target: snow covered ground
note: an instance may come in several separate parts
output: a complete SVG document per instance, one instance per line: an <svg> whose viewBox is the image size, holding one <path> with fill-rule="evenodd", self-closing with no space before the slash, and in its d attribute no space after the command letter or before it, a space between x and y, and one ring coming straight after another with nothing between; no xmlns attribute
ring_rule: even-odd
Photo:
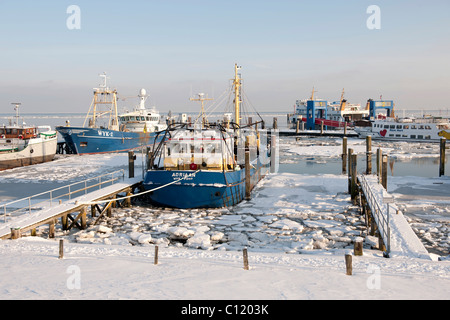
<svg viewBox="0 0 450 320"><path fill-rule="evenodd" d="M382 253L376 249L379 240L367 235L364 219L357 208L351 205L347 189L347 177L339 174L293 173L286 172L269 176L258 185L251 201L245 201L232 209L182 210L154 208L136 202L132 208L116 209L112 218L104 218L100 224L83 231L57 232L57 238L65 239L65 259L57 260L58 243L54 240L46 240L46 227L40 228L38 238L27 237L16 241L0 241L0 252L2 259L0 266L0 298L5 299L288 299L448 299L450 288L450 261L432 261L412 256L398 255L390 259L382 258ZM448 222L450 203L449 195L443 191L436 197L436 190L449 189L449 177L436 178L390 177L388 191L394 196L397 208L405 214L415 232L427 239L430 251L445 257L450 247ZM127 171L127 155L95 155L91 156L65 156L51 163L0 172L0 201L27 196L53 187L123 168ZM328 139L312 146L305 138L295 144L284 138L281 142L282 163L299 156L319 157L326 160L338 157L341 152L340 140ZM434 146L392 146L383 146L383 151L395 152L405 158L435 157ZM354 241L359 237L364 238L364 257L354 257L353 276L345 275L344 254L352 251ZM248 248L251 269L247 272L242 267L242 248ZM366 152L362 140L348 139L357 154ZM153 266L154 245L159 245L160 265ZM136 176L140 174L139 164L142 162L138 154ZM423 216L424 210L429 214L428 220Z"/></svg>

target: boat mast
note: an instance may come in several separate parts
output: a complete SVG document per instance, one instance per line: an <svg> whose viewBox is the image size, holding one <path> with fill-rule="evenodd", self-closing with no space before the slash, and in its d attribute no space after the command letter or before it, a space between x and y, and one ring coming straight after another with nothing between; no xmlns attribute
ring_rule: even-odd
<svg viewBox="0 0 450 320"><path fill-rule="evenodd" d="M21 104L22 103L12 103L10 104L14 105L14 109L16 112L16 117L15 115L16 121L16 123L15 123L18 127L19 125L19 108Z"/></svg>
<svg viewBox="0 0 450 320"><path fill-rule="evenodd" d="M235 122L239 127L240 123L240 105L241 101L240 100L240 95L241 81L240 76L237 71L241 69L241 67L238 67L236 63L235 65L235 77L233 80L233 85L235 89Z"/></svg>
<svg viewBox="0 0 450 320"><path fill-rule="evenodd" d="M202 127L203 129L206 125L207 120L206 118L204 110L204 101L214 100L211 98L204 98L205 94L203 93L198 93L199 98L195 99L194 98L190 98L190 101L200 101L201 103L201 111Z"/></svg>

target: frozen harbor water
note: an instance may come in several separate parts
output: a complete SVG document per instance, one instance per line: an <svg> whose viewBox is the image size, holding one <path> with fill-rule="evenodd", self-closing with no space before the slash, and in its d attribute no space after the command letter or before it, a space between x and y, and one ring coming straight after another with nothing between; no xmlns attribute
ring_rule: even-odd
<svg viewBox="0 0 450 320"><path fill-rule="evenodd" d="M245 201L232 209L200 210L181 210L154 208L139 202L129 209L117 209L112 218L104 219L100 228L96 225L82 232L59 233L74 242L131 245L142 245L157 244L167 246L197 248L208 250L239 250L246 246L252 250L294 253L343 250L352 248L355 237L365 237L366 250L378 246L377 239L367 235L364 219L357 208L351 205L349 196L346 192L348 177L340 174L341 166L340 154L342 150L341 139L308 138L297 141L293 138L280 138L280 173L267 178L258 185L251 201ZM400 176L392 175L397 172L391 169L388 190L393 195L398 206L411 222L413 228L430 251L444 257L449 254L449 234L450 198L447 178ZM0 173L1 188L0 197L2 201L23 197L94 176L120 169L127 169L127 154L112 155L62 156L50 163L24 168L18 168ZM433 160L439 150L433 145L389 144L380 147L396 161L390 168L402 167L409 159L431 161L428 167L434 167ZM349 146L358 154L365 154L364 140L349 139ZM142 155L138 155L136 163L136 175L141 174ZM359 171L365 170L365 164L361 161Z"/></svg>

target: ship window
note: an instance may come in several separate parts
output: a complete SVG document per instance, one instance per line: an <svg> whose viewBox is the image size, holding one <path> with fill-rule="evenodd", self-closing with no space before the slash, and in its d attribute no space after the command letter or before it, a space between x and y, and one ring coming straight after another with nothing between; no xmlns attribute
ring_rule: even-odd
<svg viewBox="0 0 450 320"><path fill-rule="evenodd" d="M423 135L418 135L418 139L423 139Z"/></svg>
<svg viewBox="0 0 450 320"><path fill-rule="evenodd" d="M140 117L141 121L145 121L145 117L143 116Z"/></svg>
<svg viewBox="0 0 450 320"><path fill-rule="evenodd" d="M83 147L87 147L88 143L89 142L80 142L80 146Z"/></svg>
<svg viewBox="0 0 450 320"><path fill-rule="evenodd" d="M400 134L396 134L396 137L401 137L401 135Z"/></svg>
<svg viewBox="0 0 450 320"><path fill-rule="evenodd" d="M416 139L416 135L411 135L410 138L412 139Z"/></svg>
<svg viewBox="0 0 450 320"><path fill-rule="evenodd" d="M402 129L402 125L397 125L397 129Z"/></svg>
<svg viewBox="0 0 450 320"><path fill-rule="evenodd" d="M431 135L426 135L425 138L426 139L430 140L431 139Z"/></svg>
<svg viewBox="0 0 450 320"><path fill-rule="evenodd" d="M150 117L146 116L146 121L150 121Z"/></svg>
<svg viewBox="0 0 450 320"><path fill-rule="evenodd" d="M394 137L394 134L389 134L389 137Z"/></svg>
<svg viewBox="0 0 450 320"><path fill-rule="evenodd" d="M384 125L384 128L387 129L389 128L389 125Z"/></svg>
<svg viewBox="0 0 450 320"><path fill-rule="evenodd" d="M423 130L425 128L423 127L425 126L421 125L420 124L419 129Z"/></svg>
<svg viewBox="0 0 450 320"><path fill-rule="evenodd" d="M407 138L409 136L405 134L402 135L403 138Z"/></svg>
<svg viewBox="0 0 450 320"><path fill-rule="evenodd" d="M405 129L409 129L409 125L404 125L403 128Z"/></svg>
<svg viewBox="0 0 450 320"><path fill-rule="evenodd" d="M395 125L390 125L390 129L395 129Z"/></svg>
<svg viewBox="0 0 450 320"><path fill-rule="evenodd" d="M424 129L431 130L431 126L428 125L424 127L426 128Z"/></svg>

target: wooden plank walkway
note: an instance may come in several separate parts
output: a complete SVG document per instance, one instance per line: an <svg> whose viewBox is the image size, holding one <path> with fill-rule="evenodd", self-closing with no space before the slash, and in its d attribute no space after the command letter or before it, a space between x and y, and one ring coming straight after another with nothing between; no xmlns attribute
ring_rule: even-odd
<svg viewBox="0 0 450 320"><path fill-rule="evenodd" d="M77 220L81 220L81 226L85 222L87 207L91 206L91 211L94 217L94 207L88 203L110 199L112 201L106 205L102 211L104 212L109 209L117 194L124 193L129 194L142 183L142 178L125 178L124 180L102 188L102 189L94 191L54 206L48 207L32 213L26 213L7 222L0 225L0 239L7 239L12 237L12 230L20 230L21 234L45 224L54 224L57 219L64 218L67 225L63 226L66 230L76 225L80 226ZM79 212L75 218L70 215ZM71 225L67 223L71 220Z"/></svg>

